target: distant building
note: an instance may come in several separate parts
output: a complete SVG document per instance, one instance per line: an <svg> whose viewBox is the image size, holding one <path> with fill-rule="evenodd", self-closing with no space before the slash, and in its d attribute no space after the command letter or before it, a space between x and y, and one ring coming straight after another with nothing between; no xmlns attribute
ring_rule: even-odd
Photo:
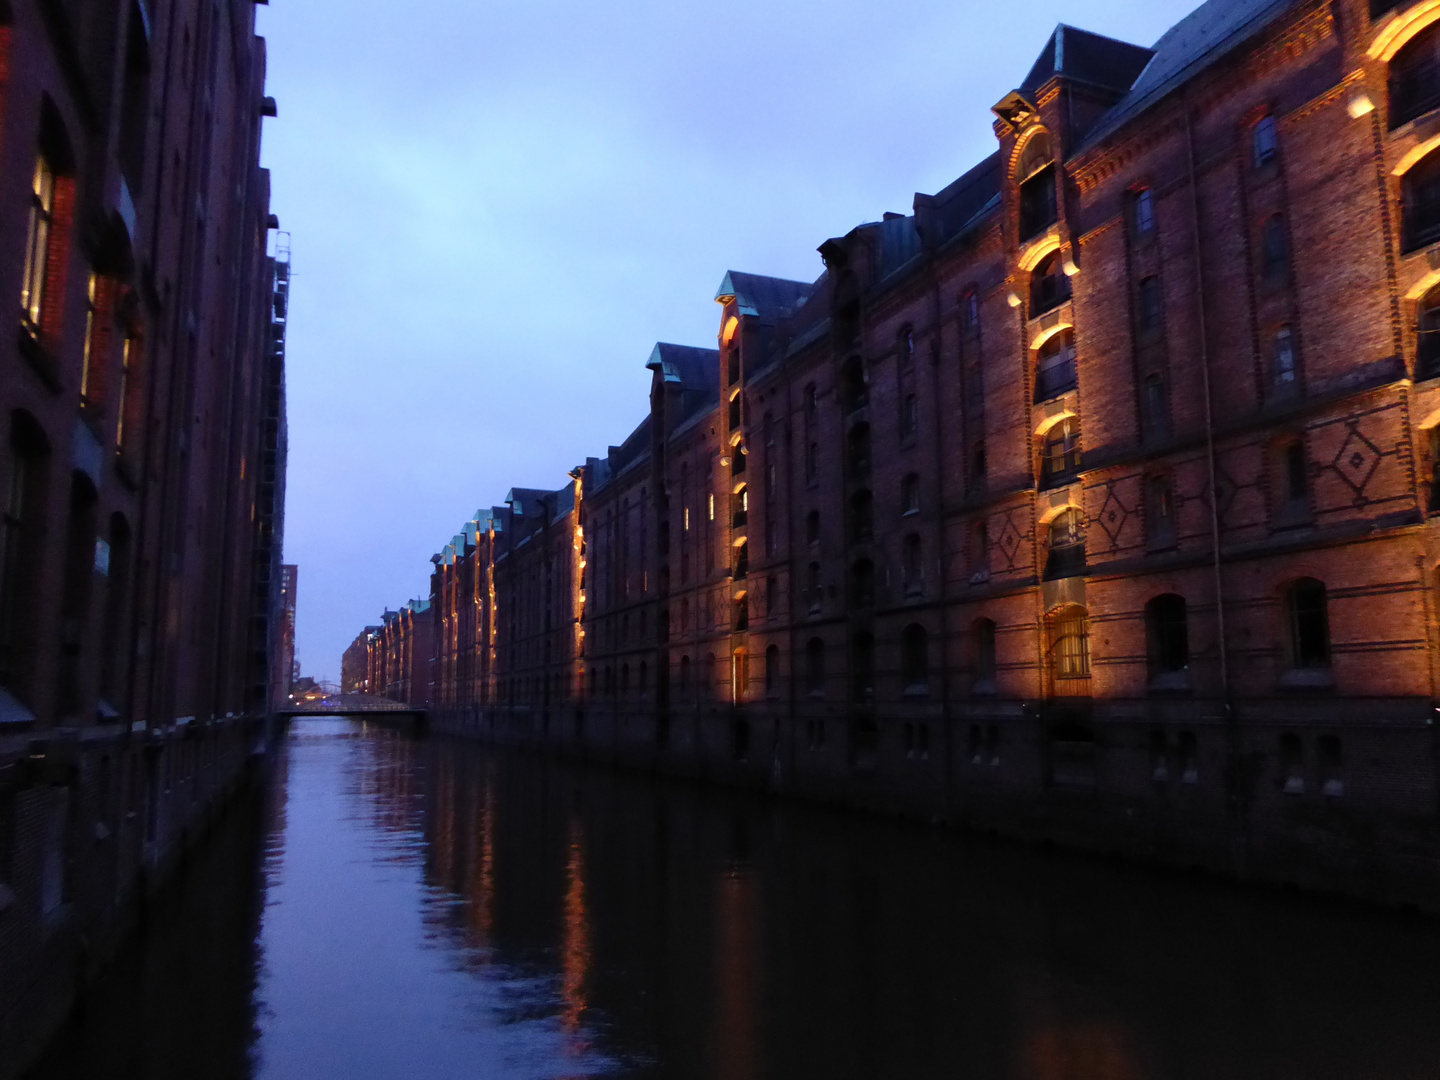
<svg viewBox="0 0 1440 1080"><path fill-rule="evenodd" d="M298 595L298 565L285 564L280 567L280 616L278 621L279 637L274 671L275 681L272 693L272 700L282 704L294 690L294 684L298 671L295 655L295 632Z"/></svg>
<svg viewBox="0 0 1440 1080"><path fill-rule="evenodd" d="M366 627L347 648L342 657L342 692L349 694L370 692L368 673L368 661L369 649L381 627L377 625Z"/></svg>

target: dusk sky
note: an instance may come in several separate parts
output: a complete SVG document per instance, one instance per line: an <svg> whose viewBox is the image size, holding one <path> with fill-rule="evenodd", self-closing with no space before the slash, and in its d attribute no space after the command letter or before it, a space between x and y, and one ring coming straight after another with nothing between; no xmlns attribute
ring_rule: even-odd
<svg viewBox="0 0 1440 1080"><path fill-rule="evenodd" d="M338 681L342 649L384 610L428 593L429 560L479 507L500 503L511 486L560 487L568 469L623 439L646 413L649 379L644 364L656 340L714 347L719 310L711 299L727 268L811 281L822 271L817 245L887 211L909 212L915 191L936 192L995 148L989 107L1020 82L1057 21L1147 45L1196 5L1189 0L1035 0L1022 6L966 1L741 0L722 6L639 0L608 6L553 0L501 4L474 0L280 1L258 9L280 118L266 121L263 161L273 172L273 208L293 240L294 278L288 357L290 443L285 560L300 565L298 653L304 673Z"/></svg>

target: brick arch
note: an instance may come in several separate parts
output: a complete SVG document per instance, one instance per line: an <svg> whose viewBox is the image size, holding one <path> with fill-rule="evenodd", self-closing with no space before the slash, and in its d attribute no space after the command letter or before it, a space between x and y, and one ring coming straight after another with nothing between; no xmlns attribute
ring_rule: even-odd
<svg viewBox="0 0 1440 1080"><path fill-rule="evenodd" d="M1035 138L1042 136L1052 140L1052 162L1054 158L1054 151L1053 138L1049 129L1042 124L1037 123L1030 126L1030 128L1017 139L1012 151L1007 167L1007 173L1013 183L1019 163L1026 149ZM1434 0L1435 3L1440 4L1440 0Z"/></svg>
<svg viewBox="0 0 1440 1080"><path fill-rule="evenodd" d="M1370 58L1388 63L1410 41L1430 25L1440 20L1440 0L1421 0L1381 25L1367 50L1367 54Z"/></svg>
<svg viewBox="0 0 1440 1080"><path fill-rule="evenodd" d="M1053 326L1038 332L1031 340L1029 344L1030 352L1035 353L1047 341L1052 337L1066 330L1074 330L1073 322L1061 320Z"/></svg>
<svg viewBox="0 0 1440 1080"><path fill-rule="evenodd" d="M1057 506L1052 506L1037 516L1036 521L1039 528L1046 528L1061 515L1073 510L1079 512L1082 518L1086 518L1083 507L1073 501Z"/></svg>
<svg viewBox="0 0 1440 1080"><path fill-rule="evenodd" d="M1057 230L1051 230L1039 237L1023 250L1017 263L1018 269L1028 274L1033 271L1042 259L1061 248L1061 241Z"/></svg>
<svg viewBox="0 0 1440 1080"><path fill-rule="evenodd" d="M1417 164L1423 160L1440 147L1440 133L1421 142L1401 157L1392 170L1392 175L1398 177L1402 176Z"/></svg>
<svg viewBox="0 0 1440 1080"><path fill-rule="evenodd" d="M1034 434L1038 437L1042 437L1053 427L1065 419L1074 418L1079 419L1079 414L1073 410L1066 409L1058 413L1045 417L1035 429Z"/></svg>

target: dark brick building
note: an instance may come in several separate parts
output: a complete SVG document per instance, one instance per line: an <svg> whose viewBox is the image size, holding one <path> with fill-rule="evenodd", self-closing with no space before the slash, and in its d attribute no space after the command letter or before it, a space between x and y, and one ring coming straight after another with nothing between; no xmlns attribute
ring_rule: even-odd
<svg viewBox="0 0 1440 1080"><path fill-rule="evenodd" d="M238 776L270 707L281 629L277 613L285 451L284 350L289 262L269 254L269 176L258 167L262 116L275 111L264 95L265 57L250 2L4 0L0 4L0 293L16 304L0 350L0 820L0 1076L19 1068L62 1017L77 983L91 973L135 913L146 882L155 882Z"/></svg>
<svg viewBox="0 0 1440 1080"><path fill-rule="evenodd" d="M503 738L1081 845L1433 905L1439 860L1435 670L1440 651L1436 465L1440 458L1440 31L1440 5L1357 0L1209 0L1148 49L1061 25L1013 91L993 106L997 151L943 190L819 245L825 271L812 283L727 273L719 290L719 351L656 348L649 416L622 446L578 469L569 526L581 573L565 610L548 574L491 572L488 590L501 635L463 629L455 647L497 650L510 612L542 611L577 634L567 697L532 676L435 719ZM543 530L547 567L564 549L558 512ZM451 673L439 666L435 700L449 701Z"/></svg>

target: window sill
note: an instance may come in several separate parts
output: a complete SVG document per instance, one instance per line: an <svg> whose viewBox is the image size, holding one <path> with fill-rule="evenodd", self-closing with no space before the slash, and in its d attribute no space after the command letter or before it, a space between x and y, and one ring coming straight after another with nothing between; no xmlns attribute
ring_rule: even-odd
<svg viewBox="0 0 1440 1080"><path fill-rule="evenodd" d="M1280 675L1279 687L1286 690L1315 691L1332 690L1335 686L1333 670L1328 667L1312 667L1310 668L1293 668Z"/></svg>

